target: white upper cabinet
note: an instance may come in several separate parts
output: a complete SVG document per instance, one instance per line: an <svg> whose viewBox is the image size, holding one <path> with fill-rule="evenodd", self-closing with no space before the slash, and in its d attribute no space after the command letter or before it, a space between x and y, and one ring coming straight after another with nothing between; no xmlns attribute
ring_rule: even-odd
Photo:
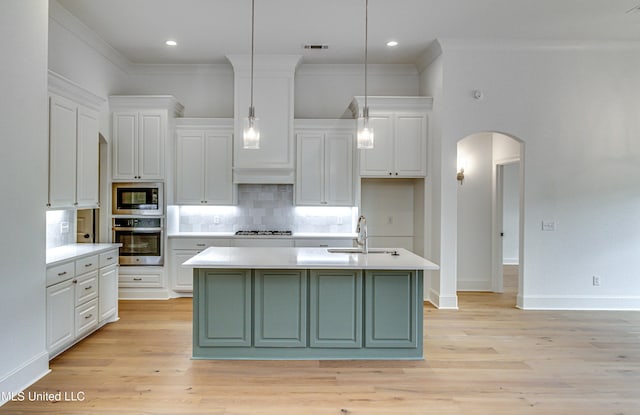
<svg viewBox="0 0 640 415"><path fill-rule="evenodd" d="M353 154L355 123L349 120L296 120L296 149L297 154L295 192L295 205L320 206L354 206Z"/></svg>
<svg viewBox="0 0 640 415"><path fill-rule="evenodd" d="M234 170L234 182L239 183L294 183L294 163L293 127L294 105L294 80L295 70L301 56L297 55L268 56L260 55L255 57L253 97L256 116L259 120L260 142L260 149L243 149L243 134L244 120L248 115L251 95L250 86L251 76L250 55L232 55L227 57L233 66L234 72L234 111L235 125L233 166Z"/></svg>
<svg viewBox="0 0 640 415"><path fill-rule="evenodd" d="M98 206L99 186L98 182L99 142L99 130L98 113L105 100L83 89L55 73L49 72L49 185L48 206L54 208L93 208Z"/></svg>
<svg viewBox="0 0 640 415"><path fill-rule="evenodd" d="M232 173L233 120L219 119L187 119L176 120L176 203L183 205L233 205L235 196Z"/></svg>
<svg viewBox="0 0 640 415"><path fill-rule="evenodd" d="M370 112L370 117L374 131L374 149L360 150L360 176L365 177L425 177L427 170L428 115L432 107L432 97L368 97ZM363 97L356 97L350 107L354 116L361 112Z"/></svg>
<svg viewBox="0 0 640 415"><path fill-rule="evenodd" d="M111 109L113 113L113 180L165 180L165 149L169 132L173 130L173 119L182 115L183 107L171 96L111 96L109 100Z"/></svg>

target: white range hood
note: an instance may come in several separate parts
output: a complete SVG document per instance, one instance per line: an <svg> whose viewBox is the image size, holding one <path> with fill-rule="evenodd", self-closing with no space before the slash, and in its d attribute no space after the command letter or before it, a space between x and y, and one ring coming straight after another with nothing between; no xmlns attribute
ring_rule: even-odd
<svg viewBox="0 0 640 415"><path fill-rule="evenodd" d="M234 160L233 167L234 183L270 183L275 184L294 183L295 171L293 126L294 110L294 83L295 71L302 55L254 55L254 104L256 116L259 120L261 140L259 149L244 149L242 145L243 120L248 114L250 99L251 55L227 55L234 69Z"/></svg>

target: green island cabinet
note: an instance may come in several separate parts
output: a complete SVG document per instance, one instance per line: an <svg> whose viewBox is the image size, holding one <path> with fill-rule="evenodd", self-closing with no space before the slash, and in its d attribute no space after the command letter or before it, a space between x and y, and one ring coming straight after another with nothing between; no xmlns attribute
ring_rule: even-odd
<svg viewBox="0 0 640 415"><path fill-rule="evenodd" d="M423 270L319 269L228 269L194 268L193 359L423 359L422 329L423 309L422 296Z"/></svg>

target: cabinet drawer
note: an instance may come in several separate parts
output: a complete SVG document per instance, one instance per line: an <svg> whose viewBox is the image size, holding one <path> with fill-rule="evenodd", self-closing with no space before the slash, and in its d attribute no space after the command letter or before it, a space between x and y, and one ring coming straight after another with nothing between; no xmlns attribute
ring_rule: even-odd
<svg viewBox="0 0 640 415"><path fill-rule="evenodd" d="M94 330L98 324L98 299L94 299L76 308L76 322L75 326L76 328L75 332L76 338L84 335Z"/></svg>
<svg viewBox="0 0 640 415"><path fill-rule="evenodd" d="M78 278L75 289L75 297L76 305L80 305L84 303L97 297L98 293L98 271L93 271Z"/></svg>
<svg viewBox="0 0 640 415"><path fill-rule="evenodd" d="M71 278L75 276L75 263L72 261L65 263L61 264L51 267L47 268L46 273L46 283L47 287L48 287Z"/></svg>
<svg viewBox="0 0 640 415"><path fill-rule="evenodd" d="M161 275L157 274L141 274L137 275L119 275L119 287L127 288L128 287L162 287Z"/></svg>
<svg viewBox="0 0 640 415"><path fill-rule="evenodd" d="M117 250L113 250L100 254L99 259L99 267L102 268L113 264L117 264L118 262L118 252Z"/></svg>
<svg viewBox="0 0 640 415"><path fill-rule="evenodd" d="M76 275L79 275L96 270L98 269L99 263L99 255L95 255L77 260L75 262L75 271Z"/></svg>
<svg viewBox="0 0 640 415"><path fill-rule="evenodd" d="M303 239L299 239L295 238L295 247L353 247L353 239L342 238L328 239L313 238Z"/></svg>
<svg viewBox="0 0 640 415"><path fill-rule="evenodd" d="M226 247L231 246L231 239L217 238L171 238L171 247L174 249L205 250L205 248L213 246Z"/></svg>

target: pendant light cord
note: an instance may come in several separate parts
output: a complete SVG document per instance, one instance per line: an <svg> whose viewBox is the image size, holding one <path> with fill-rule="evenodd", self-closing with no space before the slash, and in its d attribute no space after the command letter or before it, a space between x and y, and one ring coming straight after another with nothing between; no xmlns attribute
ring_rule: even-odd
<svg viewBox="0 0 640 415"><path fill-rule="evenodd" d="M365 78L365 101L364 105L366 110L368 108L367 97L367 74L368 52L368 0L364 0L366 1L365 6L365 54L364 58L365 62L364 72Z"/></svg>
<svg viewBox="0 0 640 415"><path fill-rule="evenodd" d="M252 25L251 40L251 71L250 94L250 101L251 112L253 112L253 98L254 64L254 31L255 23L254 25L255 19L255 0L252 0L252 20L251 27Z"/></svg>

